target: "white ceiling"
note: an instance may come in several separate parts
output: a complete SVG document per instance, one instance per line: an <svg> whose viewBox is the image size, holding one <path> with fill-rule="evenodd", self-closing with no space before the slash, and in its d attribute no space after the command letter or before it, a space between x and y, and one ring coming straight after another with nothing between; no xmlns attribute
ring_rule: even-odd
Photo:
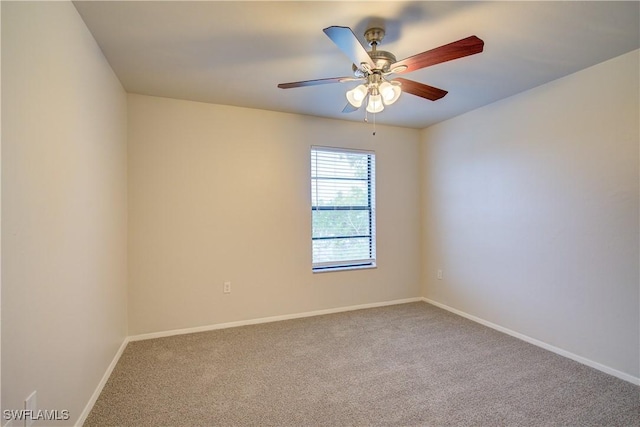
<svg viewBox="0 0 640 427"><path fill-rule="evenodd" d="M405 74L401 76L450 91L446 98L433 102L407 94L375 117L378 123L421 128L548 82L640 47L640 2L622 2L399 2L355 2L181 1L77 1L73 2L126 90L134 93L359 121L364 119L364 109L348 114L340 113L346 102L344 93L357 83L344 83L282 90L276 87L278 83L351 75L351 62L321 30L332 25L349 26L363 43L363 33L370 25L385 26L387 34L379 49L393 52L398 60L473 35L485 40L485 52Z"/></svg>

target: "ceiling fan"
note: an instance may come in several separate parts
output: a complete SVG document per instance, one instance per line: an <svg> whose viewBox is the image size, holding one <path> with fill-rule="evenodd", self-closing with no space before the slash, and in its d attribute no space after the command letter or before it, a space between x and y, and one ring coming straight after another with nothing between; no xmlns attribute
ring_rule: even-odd
<svg viewBox="0 0 640 427"><path fill-rule="evenodd" d="M279 88L286 89L317 85L358 81L363 83L346 93L348 103L343 110L343 114L355 111L366 101L367 111L373 113L382 111L385 105L390 105L395 102L403 91L428 100L435 101L445 96L448 91L403 78L390 78L390 75L409 72L448 61L483 52L484 42L474 35L418 54L399 61L392 53L376 49L378 45L383 39L385 34L384 29L377 27L366 29L364 36L372 50L367 51L349 27L331 26L322 31L352 60L354 76L328 78L278 84Z"/></svg>

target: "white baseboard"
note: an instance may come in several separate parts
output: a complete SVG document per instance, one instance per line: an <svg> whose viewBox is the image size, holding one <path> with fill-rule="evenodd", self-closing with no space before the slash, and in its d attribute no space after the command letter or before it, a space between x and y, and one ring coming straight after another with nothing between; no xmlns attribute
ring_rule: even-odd
<svg viewBox="0 0 640 427"><path fill-rule="evenodd" d="M421 296L412 298L365 304L313 311L253 319L223 323L202 326L189 328L141 334L128 337L128 341L136 341L186 334L251 325L315 316L343 312L371 308L422 301Z"/></svg>
<svg viewBox="0 0 640 427"><path fill-rule="evenodd" d="M126 347L129 342L214 330L265 323L337 313L421 301L431 304L478 323L573 360L611 375L634 384L640 385L640 378L635 377L546 343L477 317L424 297L416 297L404 299L365 304L283 315L216 324L135 335L127 337L123 342L75 425L81 427L91 411L101 392Z"/></svg>
<svg viewBox="0 0 640 427"><path fill-rule="evenodd" d="M478 323L529 343L570 359L608 374L629 382L636 385L640 385L640 378L631 375L567 351L544 342L482 319L446 305L423 297L421 300L428 303Z"/></svg>
<svg viewBox="0 0 640 427"><path fill-rule="evenodd" d="M84 423L101 393L106 383L119 360L129 341L129 337L126 337L112 360L102 378L78 419L75 424L75 426L81 427Z"/></svg>

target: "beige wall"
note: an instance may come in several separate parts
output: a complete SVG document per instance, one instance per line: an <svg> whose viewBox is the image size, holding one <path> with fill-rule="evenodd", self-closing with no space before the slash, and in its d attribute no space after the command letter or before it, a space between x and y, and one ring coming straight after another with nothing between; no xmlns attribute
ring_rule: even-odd
<svg viewBox="0 0 640 427"><path fill-rule="evenodd" d="M556 81L423 130L421 149L423 209L423 292L426 297L623 372L638 377L640 358L638 183L639 129L639 53L635 51ZM443 269L444 280L436 280L437 268Z"/></svg>
<svg viewBox="0 0 640 427"><path fill-rule="evenodd" d="M2 2L2 342L2 409L22 409L24 399L36 389L38 409L69 409L71 418L66 425L77 420L126 335L126 94L72 4L68 2Z"/></svg>
<svg viewBox="0 0 640 427"><path fill-rule="evenodd" d="M419 187L418 156L419 132L411 129L378 126L377 135L373 137L371 125L272 112L135 95L129 95L129 334L136 334L415 297L420 296L419 259ZM310 232L310 146L314 144L375 150L377 155L377 269L312 274ZM232 281L232 294L223 295L221 288L226 280Z"/></svg>

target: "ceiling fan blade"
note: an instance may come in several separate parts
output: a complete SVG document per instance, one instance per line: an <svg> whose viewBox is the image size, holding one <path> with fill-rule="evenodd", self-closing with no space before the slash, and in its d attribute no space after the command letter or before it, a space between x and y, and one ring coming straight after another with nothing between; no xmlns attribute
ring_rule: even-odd
<svg viewBox="0 0 640 427"><path fill-rule="evenodd" d="M351 81L362 80L362 79L351 77L336 77L332 78L328 78L312 80L303 81L278 84L278 87L284 89L310 86L326 84L339 83Z"/></svg>
<svg viewBox="0 0 640 427"><path fill-rule="evenodd" d="M445 96L448 92L444 90L424 84L410 80L402 78L396 78L393 80L402 83L402 91L410 94L430 100L435 101Z"/></svg>
<svg viewBox="0 0 640 427"><path fill-rule="evenodd" d="M471 55L479 53L483 51L484 41L475 36L471 36L464 39L406 58L391 65L390 69L406 66L406 69L398 72L408 72Z"/></svg>
<svg viewBox="0 0 640 427"><path fill-rule="evenodd" d="M326 35L345 53L358 68L361 68L361 64L366 63L371 70L376 67L366 50L358 40L352 30L348 27L332 26L323 30Z"/></svg>
<svg viewBox="0 0 640 427"><path fill-rule="evenodd" d="M356 111L360 108L356 107L355 107L349 103L347 103L344 108L343 107L342 113L351 113Z"/></svg>

